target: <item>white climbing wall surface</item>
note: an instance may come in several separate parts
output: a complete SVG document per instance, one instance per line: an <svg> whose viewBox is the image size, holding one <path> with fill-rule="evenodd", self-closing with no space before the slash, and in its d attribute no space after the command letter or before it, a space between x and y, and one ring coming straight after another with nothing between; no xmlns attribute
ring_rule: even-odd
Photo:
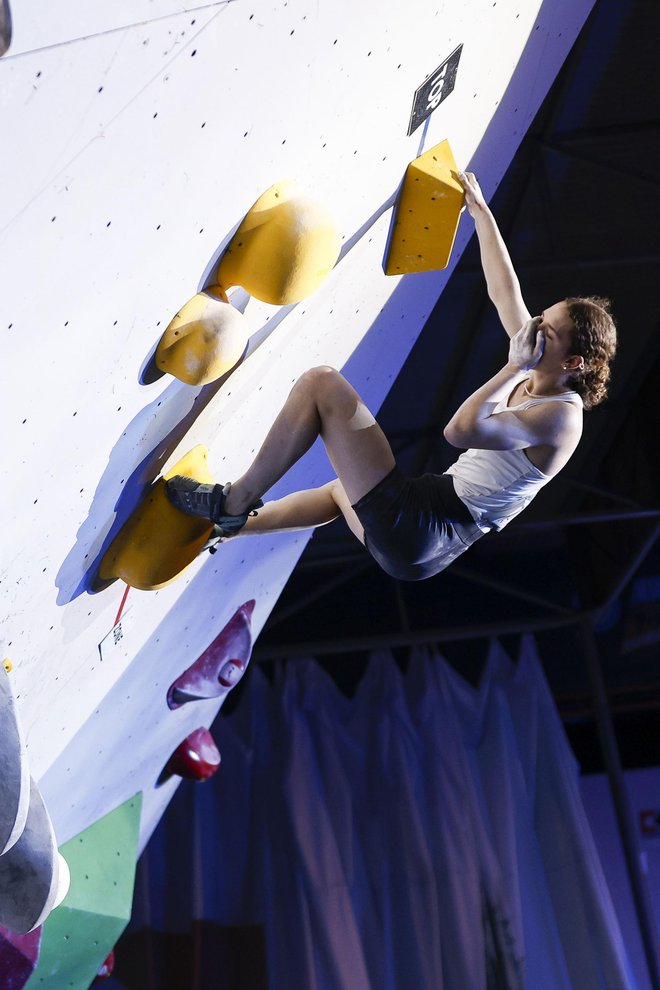
<svg viewBox="0 0 660 990"><path fill-rule="evenodd" d="M394 196L409 160L448 137L457 162L476 171L488 195L494 190L574 40L594 0L425 0L232 2L12 0L14 40L0 63L1 118L0 199L3 460L0 610L3 657L9 657L30 759L61 844L139 791L144 791L141 845L148 839L177 783L155 786L165 760L187 734L214 719L220 701L202 701L169 711L166 689L208 646L242 603L254 598L253 632L258 634L305 544L308 534L235 540L198 559L177 581L156 592L130 590L118 642L110 635L124 590L121 581L93 595L88 582L100 555L149 484L197 442L205 443L216 479L226 482L244 470L298 374L318 362L345 368L353 384L378 408L452 271L392 278L381 271ZM281 310L233 290L229 299L246 312L251 339L248 358L220 385L195 388L167 376L143 385L140 378L158 338L180 306L201 288L220 249L252 203L274 182L294 177L333 212L345 239L341 259L321 289L302 303ZM407 134L414 92L461 43L463 47L453 91L412 135ZM280 493L327 480L332 472L316 447L276 488ZM453 251L454 263L473 229L465 216Z"/></svg>

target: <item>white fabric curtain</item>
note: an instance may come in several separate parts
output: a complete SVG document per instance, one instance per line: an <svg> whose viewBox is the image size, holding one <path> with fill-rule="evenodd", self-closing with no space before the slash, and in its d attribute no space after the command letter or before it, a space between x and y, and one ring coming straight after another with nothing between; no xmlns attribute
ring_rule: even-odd
<svg viewBox="0 0 660 990"><path fill-rule="evenodd" d="M251 671L248 691L231 717L220 716L213 730L224 760L220 772L205 785L183 786L145 854L134 924L177 931L199 917L225 925L263 924L267 938L269 990L636 990L579 794L578 772L531 641L527 639L515 666L494 642L478 689L469 685L433 650L414 652L404 677L389 653L373 654L354 698L348 700L313 660L283 664L272 685L258 668Z"/></svg>

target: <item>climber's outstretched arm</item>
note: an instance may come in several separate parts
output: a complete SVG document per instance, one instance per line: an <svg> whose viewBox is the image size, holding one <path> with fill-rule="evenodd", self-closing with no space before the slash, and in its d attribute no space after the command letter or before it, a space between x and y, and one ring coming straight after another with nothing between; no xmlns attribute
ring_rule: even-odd
<svg viewBox="0 0 660 990"><path fill-rule="evenodd" d="M467 209L474 220L480 248L481 260L489 296L496 307L501 321L508 335L512 337L532 317L523 299L519 281L513 266L510 256L492 213L489 208L474 174L470 172L459 172L458 176L465 191Z"/></svg>

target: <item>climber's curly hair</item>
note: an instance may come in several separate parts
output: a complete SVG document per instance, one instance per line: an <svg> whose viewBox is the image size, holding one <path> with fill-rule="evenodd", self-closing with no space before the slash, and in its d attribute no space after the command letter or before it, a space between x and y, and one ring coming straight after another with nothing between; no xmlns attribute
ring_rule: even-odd
<svg viewBox="0 0 660 990"><path fill-rule="evenodd" d="M591 297L569 297L565 301L575 328L573 336L572 350L584 358L584 368L573 372L568 380L567 384L581 395L585 409L589 409L603 401L607 394L607 387L610 376L610 363L615 355L617 343L616 325L610 311L610 300L592 295Z"/></svg>

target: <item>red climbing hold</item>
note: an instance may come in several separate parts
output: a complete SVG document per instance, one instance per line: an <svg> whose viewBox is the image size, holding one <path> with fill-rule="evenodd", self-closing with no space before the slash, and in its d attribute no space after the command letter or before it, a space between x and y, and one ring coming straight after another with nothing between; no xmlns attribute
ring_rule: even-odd
<svg viewBox="0 0 660 990"><path fill-rule="evenodd" d="M210 699L227 693L240 679L248 663L252 647L251 618L255 603L253 599L241 606L220 633L193 664L170 686L167 696L167 702L170 709L175 709L190 701Z"/></svg>
<svg viewBox="0 0 660 990"><path fill-rule="evenodd" d="M186 779L202 781L211 777L219 769L221 761L220 753L208 729L200 727L188 736L174 751L165 767L164 776L177 775Z"/></svg>
<svg viewBox="0 0 660 990"><path fill-rule="evenodd" d="M112 976L115 964L115 953L113 948L106 958L92 984L97 984L102 982Z"/></svg>

